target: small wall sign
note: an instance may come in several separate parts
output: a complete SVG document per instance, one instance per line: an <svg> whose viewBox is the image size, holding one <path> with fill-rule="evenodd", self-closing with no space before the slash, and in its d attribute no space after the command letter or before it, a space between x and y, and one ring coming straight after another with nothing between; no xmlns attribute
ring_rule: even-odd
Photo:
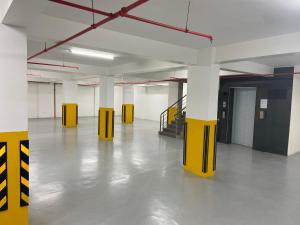
<svg viewBox="0 0 300 225"><path fill-rule="evenodd" d="M261 99L260 102L260 109L267 109L268 107L268 99Z"/></svg>

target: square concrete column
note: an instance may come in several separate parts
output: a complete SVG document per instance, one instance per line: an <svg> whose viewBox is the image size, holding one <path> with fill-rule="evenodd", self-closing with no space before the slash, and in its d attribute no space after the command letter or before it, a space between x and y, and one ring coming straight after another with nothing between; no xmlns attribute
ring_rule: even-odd
<svg viewBox="0 0 300 225"><path fill-rule="evenodd" d="M101 77L100 80L100 105L98 119L98 135L99 139L106 141L110 141L113 140L114 134L114 118L115 114L114 107L114 78L110 77Z"/></svg>
<svg viewBox="0 0 300 225"><path fill-rule="evenodd" d="M187 112L185 125L184 146L184 153L183 162L185 170L189 171L197 175L204 177L209 177L214 175L216 168L216 139L217 117L218 90L219 88L219 72L220 68L219 65L211 65L209 66L191 66L188 71L187 106Z"/></svg>
<svg viewBox="0 0 300 225"><path fill-rule="evenodd" d="M11 225L28 225L29 186L29 152L28 129L28 118L27 81L26 77L27 69L27 37L24 31L20 29L0 24L0 66L1 70L0 81L0 100L1 104L0 119L0 224Z"/></svg>
<svg viewBox="0 0 300 225"><path fill-rule="evenodd" d="M127 124L132 124L134 120L134 90L133 86L124 86L123 89L123 97L122 114L122 123Z"/></svg>
<svg viewBox="0 0 300 225"><path fill-rule="evenodd" d="M77 127L78 123L78 103L77 105L78 97L78 85L76 81L70 80L65 80L63 83L63 92L64 102L62 106L62 123L63 127L68 128L72 128Z"/></svg>

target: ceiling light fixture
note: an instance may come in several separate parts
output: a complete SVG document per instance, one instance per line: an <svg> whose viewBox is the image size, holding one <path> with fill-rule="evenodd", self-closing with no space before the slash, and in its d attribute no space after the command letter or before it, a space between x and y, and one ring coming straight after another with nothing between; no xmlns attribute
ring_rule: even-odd
<svg viewBox="0 0 300 225"><path fill-rule="evenodd" d="M76 48L71 48L70 51L73 54L85 56L98 58L110 60L114 60L115 56L114 54L105 52L92 50L88 49Z"/></svg>

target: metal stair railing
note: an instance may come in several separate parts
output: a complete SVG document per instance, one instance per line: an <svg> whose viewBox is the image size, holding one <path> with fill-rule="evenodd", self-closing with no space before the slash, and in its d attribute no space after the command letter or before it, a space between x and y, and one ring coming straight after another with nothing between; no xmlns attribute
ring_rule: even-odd
<svg viewBox="0 0 300 225"><path fill-rule="evenodd" d="M160 118L160 132L163 132L164 129L167 128L170 122L175 122L176 128L176 133L177 135L180 131L180 127L177 121L178 121L183 118L181 117L184 116L185 118L186 107L186 103L187 95L185 95L176 102L170 106L164 111L161 113Z"/></svg>

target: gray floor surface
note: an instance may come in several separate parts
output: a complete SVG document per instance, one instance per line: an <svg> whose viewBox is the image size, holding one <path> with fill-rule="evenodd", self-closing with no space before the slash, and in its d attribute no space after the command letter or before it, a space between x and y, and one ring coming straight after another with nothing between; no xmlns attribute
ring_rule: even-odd
<svg viewBox="0 0 300 225"><path fill-rule="evenodd" d="M134 125L121 125L119 117L115 127L115 137L113 142L102 142L97 139L97 118L80 118L78 129L61 129L60 120L44 119L30 120L29 124L31 149L30 168L31 201L30 206L30 225L214 225L295 225L300 223L300 153L289 158L260 152L234 145L218 144L217 172L215 177L208 179L203 179L186 172L182 168L182 141L167 137L162 137L157 134L159 123L142 120L136 120Z"/></svg>

